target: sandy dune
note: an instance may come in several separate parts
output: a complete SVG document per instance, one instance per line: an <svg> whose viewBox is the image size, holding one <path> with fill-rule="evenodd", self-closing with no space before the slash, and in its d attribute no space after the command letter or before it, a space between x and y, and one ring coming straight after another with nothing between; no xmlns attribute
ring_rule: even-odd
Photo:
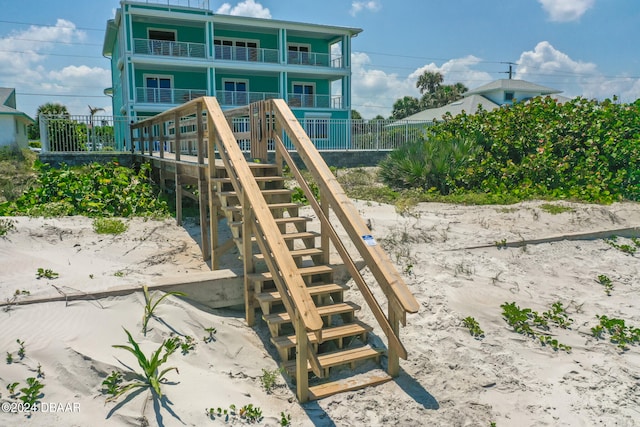
<svg viewBox="0 0 640 427"><path fill-rule="evenodd" d="M293 426L421 425L454 426L554 426L633 426L640 417L640 345L621 352L611 341L594 339L590 331L600 314L623 319L630 325L640 328L640 254L628 255L588 233L640 227L640 205L628 203L607 206L568 204L574 211L553 215L541 209L541 201L508 206L462 206L422 203L410 215L400 216L391 206L356 202L364 217L372 220L374 238L386 248L422 306L421 313L410 316L401 336L410 354L397 381L299 406L282 376L270 395L261 386L262 369L277 369L265 324L252 329L244 324L242 311L208 309L186 299L171 297L162 303L146 337L141 332L143 300L141 292L109 298L16 305L0 311L0 350L13 353L13 363L0 362L0 401L13 402L5 385L35 377L40 364L46 412L31 414L0 413L0 425L59 426L224 425L205 416L205 408L252 405L262 407L264 425L278 425L281 411L291 415ZM0 240L0 300L11 299L17 290L31 293L16 300L44 298L71 292L96 292L124 286L136 288L162 278L187 276L209 270L200 257L197 226L177 227L170 221L129 221L129 230L119 237L96 235L88 218L16 219L16 229ZM111 345L127 343L123 328L128 329L148 354L172 333L196 338L197 344L188 354L174 353L167 364L180 370L168 373L162 402L150 401L147 390L106 404L101 383L112 370L140 371L132 355ZM508 301L543 313L559 300L573 320L569 330L552 326L546 333L572 348L570 353L540 345L537 340L514 333L502 317L500 305ZM467 315L477 319L485 337L475 340L461 322ZM37 268L50 269L60 274L57 279L36 279ZM609 297L596 278L606 274L614 285ZM202 341L207 327L216 327L215 342ZM25 342L25 358L19 359L17 339ZM371 340L383 346L382 333L376 328ZM373 316L365 309L358 316L373 325ZM556 236L555 241L526 244L522 242ZM365 306L354 289L346 297ZM630 239L619 237L619 243L633 245Z"/></svg>

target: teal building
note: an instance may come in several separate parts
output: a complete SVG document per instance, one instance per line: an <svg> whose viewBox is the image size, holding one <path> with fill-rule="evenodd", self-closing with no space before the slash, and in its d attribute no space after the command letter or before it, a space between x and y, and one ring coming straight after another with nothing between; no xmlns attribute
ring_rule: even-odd
<svg viewBox="0 0 640 427"><path fill-rule="evenodd" d="M279 98L286 100L296 117L304 123L312 123L309 135L327 147L333 123L344 121L346 127L351 113L351 39L361 33L362 29L216 14L206 6L200 7L172 5L172 0L161 2L122 0L113 20L107 22L102 54L111 60L112 86L104 90L112 99L114 115L127 117L127 123L151 116L201 96L215 96L223 109L231 109L261 100ZM115 130L117 142L129 139L127 124L123 123Z"/></svg>

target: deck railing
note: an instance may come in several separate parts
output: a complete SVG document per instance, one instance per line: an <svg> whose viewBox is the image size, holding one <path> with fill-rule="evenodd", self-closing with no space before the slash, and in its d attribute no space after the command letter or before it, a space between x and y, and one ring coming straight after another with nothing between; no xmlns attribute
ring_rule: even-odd
<svg viewBox="0 0 640 427"><path fill-rule="evenodd" d="M134 39L134 53L148 55L196 58L206 58L206 51L205 44L199 43L172 41L168 41L148 39Z"/></svg>
<svg viewBox="0 0 640 427"><path fill-rule="evenodd" d="M166 88L159 88L137 87L136 90L136 102L140 103L163 104L181 104L206 95L206 90L200 89L188 89Z"/></svg>
<svg viewBox="0 0 640 427"><path fill-rule="evenodd" d="M279 54L277 49L258 48L217 45L215 47L215 59L219 60L243 61L265 63L279 63Z"/></svg>

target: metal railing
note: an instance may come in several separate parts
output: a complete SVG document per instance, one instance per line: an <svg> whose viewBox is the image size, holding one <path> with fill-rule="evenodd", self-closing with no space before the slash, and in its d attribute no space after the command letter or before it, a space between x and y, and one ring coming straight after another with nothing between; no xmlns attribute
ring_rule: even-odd
<svg viewBox="0 0 640 427"><path fill-rule="evenodd" d="M138 87L136 90L136 102L141 103L164 104L181 104L197 98L199 97L206 96L207 92L206 90L198 89L186 89L164 88L156 88Z"/></svg>
<svg viewBox="0 0 640 427"><path fill-rule="evenodd" d="M359 120L309 118L298 119L305 131L319 151L389 151L411 142L424 138L427 127L433 124L429 122L398 120ZM124 141L129 139L129 124L127 117L93 117L94 127L89 126L91 116L70 116L66 117L42 116L40 122L43 151L57 151L80 152L89 151L126 150ZM232 126L234 133L247 134L251 131L249 118L235 117ZM248 138L239 138L238 142L243 151L250 151L251 145ZM283 141L289 150L294 150L293 146L285 136ZM153 144L151 150L159 151L158 144ZM272 142L269 146L270 151L274 150Z"/></svg>
<svg viewBox="0 0 640 427"><path fill-rule="evenodd" d="M206 48L205 44L199 43L184 42L147 39L134 39L134 53L139 54L165 56L195 58L206 58Z"/></svg>
<svg viewBox="0 0 640 427"><path fill-rule="evenodd" d="M338 68L342 67L342 58L323 53L288 51L287 54L287 60L289 65L304 65L324 67L334 67Z"/></svg>
<svg viewBox="0 0 640 427"><path fill-rule="evenodd" d="M170 6L176 6L194 8L210 10L209 0L135 0L135 2L145 3L150 4L158 4Z"/></svg>
<svg viewBox="0 0 640 427"><path fill-rule="evenodd" d="M276 49L257 48L245 47L215 45L214 54L216 60L224 60L241 61L267 63L278 63L279 59L278 50Z"/></svg>
<svg viewBox="0 0 640 427"><path fill-rule="evenodd" d="M221 106L244 106L254 102L278 98L280 95L276 92L253 92L231 91L217 91L217 98Z"/></svg>
<svg viewBox="0 0 640 427"><path fill-rule="evenodd" d="M317 95L295 94L289 94L288 97L287 102L290 108L318 108L341 109L343 108L342 101L342 97L338 95Z"/></svg>
<svg viewBox="0 0 640 427"><path fill-rule="evenodd" d="M116 138L115 128L128 132L128 117L97 116L83 115L75 116L41 115L39 118L42 152L68 152L125 151L126 140Z"/></svg>

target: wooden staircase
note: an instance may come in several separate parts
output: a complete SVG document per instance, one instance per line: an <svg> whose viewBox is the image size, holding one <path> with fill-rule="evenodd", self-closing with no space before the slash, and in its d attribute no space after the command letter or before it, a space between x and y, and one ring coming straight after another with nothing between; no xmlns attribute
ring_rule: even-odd
<svg viewBox="0 0 640 427"><path fill-rule="evenodd" d="M379 365L383 350L372 348L366 341L373 328L357 319L355 314L362 307L344 300L344 292L350 288L346 285L333 282L335 266L330 265L323 250L319 245L321 233L306 230L312 218L299 216L299 205L292 202L292 190L285 188L285 180L276 164L248 162L249 166L278 228L316 306L323 323L321 331L322 343L315 333L307 332L307 338L318 358L319 372L315 373L311 364L307 363L307 369L317 384L309 387L310 398L317 399L345 390L344 381L336 382L326 381L330 376L330 369L345 366L355 369L357 363L367 360L373 360ZM253 271L245 273L252 295L247 311L259 309L271 335L271 341L280 356L282 366L291 378L296 378L296 350L297 340L292 320L283 303L281 296L265 261L265 256L258 248L255 237L251 236L252 248L250 255L243 253L242 214L243 209L239 198L223 165L218 165L214 181L217 196L220 202L220 209L230 227L234 240L242 256L250 256ZM372 377L366 376L348 385L349 390L382 383L393 378L387 374L379 374Z"/></svg>
<svg viewBox="0 0 640 427"><path fill-rule="evenodd" d="M241 255L244 269L244 296L247 325L255 325L258 310L271 333L270 340L279 355L283 367L293 379L300 402L387 382L400 373L399 359L409 357L400 339L400 325L406 325L406 313L417 313L419 305L385 252L367 236L370 232L358 211L344 192L298 121L283 100L264 101L223 113L215 98L203 97L132 125L132 139L144 148L159 140L163 160L165 143L175 154L175 173L178 223L181 210L181 174L188 174L198 185L204 258L211 257L212 268L218 268L221 255L235 246ZM335 280L336 265L330 265L330 246L337 252L365 303L362 307L344 299L348 286ZM331 211L335 216L373 277L370 284L364 279L329 218ZM300 216L300 210L286 184L292 177L305 195L319 224L309 231L308 226L312 218ZM370 311L386 338L387 348L373 348L367 341L373 327L357 319L356 314L362 308ZM318 187L320 196L318 201L297 167L283 141L295 149ZM198 164L180 162L180 151L186 141L190 149L197 145ZM250 132L232 132L234 117L250 117ZM233 237L222 243L218 242L219 218L225 218ZM248 161L236 141L250 139L252 161ZM377 283L385 297L386 314L370 287ZM275 160L267 155L267 146L275 147ZM284 176L285 165L293 177ZM386 366L381 366L382 355L386 356Z"/></svg>

